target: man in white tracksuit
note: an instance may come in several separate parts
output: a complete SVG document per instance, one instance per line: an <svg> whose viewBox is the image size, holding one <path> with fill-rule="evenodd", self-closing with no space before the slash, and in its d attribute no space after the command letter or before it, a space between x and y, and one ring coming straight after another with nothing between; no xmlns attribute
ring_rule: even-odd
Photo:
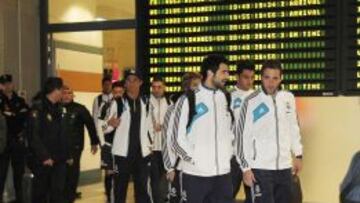
<svg viewBox="0 0 360 203"><path fill-rule="evenodd" d="M232 184L230 172L230 162L233 152L232 144L234 137L232 130L232 115L226 92L222 90L229 76L228 61L223 55L209 55L203 61L201 67L201 72L203 76L203 83L198 90L194 91L195 103L194 108L195 114L190 121L189 116L191 113L189 98L185 95L178 100L174 114L174 124L173 129L176 135L172 143L177 155L182 159L181 164L183 172L183 190L187 203L232 203Z"/></svg>
<svg viewBox="0 0 360 203"><path fill-rule="evenodd" d="M240 110L243 102L247 96L254 92L253 87L255 76L255 66L253 62L249 60L242 60L237 63L237 69L236 73L237 83L235 87L231 92L231 96L232 102L231 107L234 113L235 119L240 115ZM234 145L234 155L231 161L231 171L233 186L233 194L234 200L238 192L239 192L242 180L242 172L236 159L236 148ZM251 203L250 192L250 188L245 186L246 198L245 203Z"/></svg>
<svg viewBox="0 0 360 203"><path fill-rule="evenodd" d="M134 71L127 71L125 74L125 82L126 92L123 97L113 102L110 109L110 120L107 122L110 126L104 126L105 133L110 132L116 128L112 147L112 152L114 160L114 184L113 188L114 194L114 203L126 203L127 190L131 175L134 183L134 193L136 203L150 203L151 201L148 188L149 182L150 159L152 140L150 133L152 126L151 120L148 111L148 103L147 99L142 97L140 93L140 88L143 83L141 73ZM118 122L113 122L113 118L118 118Z"/></svg>
<svg viewBox="0 0 360 203"><path fill-rule="evenodd" d="M101 132L104 135L101 150L101 167L105 172L104 182L106 198L108 203L112 202L111 201L111 194L113 183L112 185L113 179L113 161L111 151L113 141L115 132L114 130L106 133ZM111 104L115 101L119 99L123 96L125 89L124 85L124 81L117 81L112 84L112 99L109 101L102 104L99 109L98 124L100 126L106 125L105 121L109 121L111 118L109 118L110 114L110 110ZM113 118L111 122L116 123L121 121L117 118Z"/></svg>
<svg viewBox="0 0 360 203"><path fill-rule="evenodd" d="M169 203L180 203L178 202L185 203L184 198L181 197L181 181L182 177L180 157L176 156L175 150L172 147L171 143L173 138L172 139L173 134L174 116L175 104L171 104L173 105L169 106L164 119L162 131L162 148L164 167L166 171L166 177L169 182L167 199ZM201 83L201 75L198 73L191 72L183 75L182 80L182 92L179 94L183 94L186 92L193 91L197 89Z"/></svg>
<svg viewBox="0 0 360 203"><path fill-rule="evenodd" d="M238 158L243 172L243 178L246 185L252 187L252 197L255 203L290 203L292 172L298 174L302 167L302 157L303 153L300 132L298 124L295 101L295 98L292 93L280 90L282 72L281 63L278 61L268 61L263 64L261 72L262 87L250 95L245 100L241 109L241 113L236 125L236 130Z"/></svg>
<svg viewBox="0 0 360 203"><path fill-rule="evenodd" d="M162 154L162 136L161 134L163 126L165 115L169 106L171 105L171 101L166 97L165 92L166 87L165 82L160 76L155 76L151 84L152 93L150 97L150 112L153 125L153 133L154 137L153 142L153 152L151 156L151 173L150 171L151 183L152 195L154 202L159 203L163 203L166 198L166 181L165 172Z"/></svg>
<svg viewBox="0 0 360 203"><path fill-rule="evenodd" d="M104 134L101 125L101 121L98 121L101 119L99 119L101 107L105 104L109 102L111 102L112 98L112 93L111 95L112 89L112 81L110 77L104 77L102 80L102 93L97 96L93 101L92 114L95 124L97 131L98 136L102 145L104 142L104 138L103 140Z"/></svg>

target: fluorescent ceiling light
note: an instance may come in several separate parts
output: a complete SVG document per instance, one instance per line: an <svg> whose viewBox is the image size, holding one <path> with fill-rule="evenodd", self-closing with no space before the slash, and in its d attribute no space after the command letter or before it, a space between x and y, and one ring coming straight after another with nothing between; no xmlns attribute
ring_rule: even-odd
<svg viewBox="0 0 360 203"><path fill-rule="evenodd" d="M102 17L98 17L94 19L97 21L106 21L106 19Z"/></svg>

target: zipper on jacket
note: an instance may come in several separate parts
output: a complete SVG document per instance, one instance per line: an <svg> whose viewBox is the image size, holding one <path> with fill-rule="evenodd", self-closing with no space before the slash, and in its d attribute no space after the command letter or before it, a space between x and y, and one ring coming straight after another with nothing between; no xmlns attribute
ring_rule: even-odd
<svg viewBox="0 0 360 203"><path fill-rule="evenodd" d="M277 149L276 166L277 171L279 168L279 164L280 152L279 133L278 116L278 111L277 107L276 100L275 96L272 96L273 101L274 105L274 110L276 126L276 139Z"/></svg>
<svg viewBox="0 0 360 203"><path fill-rule="evenodd" d="M255 161L257 156L256 144L256 140L254 138L253 143L253 151L254 149L253 154L254 152L253 156L253 160Z"/></svg>
<svg viewBox="0 0 360 203"><path fill-rule="evenodd" d="M159 105L158 108L159 106L158 111L158 121L160 125L161 111L161 99L159 99L158 102Z"/></svg>
<svg viewBox="0 0 360 203"><path fill-rule="evenodd" d="M217 176L219 173L219 168L218 151L218 145L217 128L217 113L216 96L216 91L214 91L213 96L214 107L215 119L215 158L216 166Z"/></svg>

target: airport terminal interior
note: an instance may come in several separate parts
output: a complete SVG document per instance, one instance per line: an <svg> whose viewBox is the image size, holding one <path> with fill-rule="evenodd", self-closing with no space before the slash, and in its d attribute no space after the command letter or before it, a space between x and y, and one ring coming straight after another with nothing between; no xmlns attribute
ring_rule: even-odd
<svg viewBox="0 0 360 203"><path fill-rule="evenodd" d="M28 114L36 119L37 115L32 108L34 96L48 84L48 77L61 78L64 85L73 91L74 101L83 105L92 115L99 96L104 90L104 78L112 82L113 88L117 81L125 81L125 90L130 85L129 78L135 76L142 81L142 92L150 96L159 77L165 86L165 96L171 98L182 90L183 74L191 72L200 73L204 65L203 60L212 53L224 56L228 59L228 79L224 88L230 91L238 84L238 62L246 60L253 64L253 89L264 90L263 61L280 61L282 68L282 82L278 90L295 94L296 110L295 114L303 152L293 155L293 159L301 162L303 168L296 176L298 182L291 182L300 188L291 188L301 200L278 201L266 199L261 203L319 203L360 203L360 159L355 163L355 155L360 149L360 0L163 0L0 0L0 76L0 81L5 87L9 83L13 84L14 90L26 103L30 109ZM140 189L133 186L139 171L130 179L126 200L122 201L117 187L111 189L112 194L109 201L106 187L107 171L102 168L104 135L100 135L96 121L91 120L95 125L100 142L96 153L92 153L94 144L87 126L84 132L84 147L80 159L79 177L74 200L68 200L65 191L70 183L64 183L63 201L52 199L50 189L43 203L104 203L111 202L142 203L185 202L169 200L171 191L170 182L163 183L166 191L163 199L157 200L153 190L148 190L149 201L135 199ZM0 176L1 183L4 187L0 202L36 203L33 185L37 176L27 166L24 173L33 176L14 179L14 160L7 163L5 180ZM341 200L346 181L356 188L353 202ZM260 105L253 113L253 123L264 116L269 109ZM239 192L235 194L233 202L244 202L246 195L242 183ZM256 194L266 196L254 186L250 192L254 195L249 202L258 202ZM21 182L22 200L17 200L16 181ZM0 159L12 154L0 148ZM219 200L212 201L204 199L203 203L224 203L231 202ZM167 173L162 165L160 175L166 181ZM110 184L113 188L120 180L110 179ZM9 106L0 109L6 118ZM195 115L192 128L197 129L195 120L202 115ZM197 159L205 160L215 156L210 154ZM284 109L290 110L291 103L286 102ZM181 163L188 158L177 155ZM212 129L212 124L209 120L209 125L201 128ZM197 105L195 114L203 109ZM39 133L51 133L42 128ZM119 127L126 122L121 118ZM43 188L52 187L48 182ZM223 187L215 184L216 190ZM0 160L1 168L6 164ZM260 155L264 149L257 149ZM67 179L65 174L59 179ZM111 126L112 117L107 123ZM133 146L131 137L129 147ZM193 198L188 194L189 202ZM138 130L143 130L139 123ZM235 135L235 140L242 138ZM31 125L24 124L26 129Z"/></svg>

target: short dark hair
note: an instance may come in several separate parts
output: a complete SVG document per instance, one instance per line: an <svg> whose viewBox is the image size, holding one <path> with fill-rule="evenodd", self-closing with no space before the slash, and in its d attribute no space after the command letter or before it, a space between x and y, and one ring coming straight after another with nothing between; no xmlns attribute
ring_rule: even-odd
<svg viewBox="0 0 360 203"><path fill-rule="evenodd" d="M3 74L5 75L1 75L0 78L0 82L1 84L12 83L13 79L12 75L8 74Z"/></svg>
<svg viewBox="0 0 360 203"><path fill-rule="evenodd" d="M116 88L117 87L124 88L125 84L125 81L124 80L120 80L118 81L117 81L113 83L112 84L112 89Z"/></svg>
<svg viewBox="0 0 360 203"><path fill-rule="evenodd" d="M229 65L229 61L228 60L225 56L218 54L211 54L204 58L204 59L201 66L201 75L203 76L203 80L206 80L207 76L207 71L209 70L213 72L215 74L218 69L220 64L223 63L227 65Z"/></svg>
<svg viewBox="0 0 360 203"><path fill-rule="evenodd" d="M271 69L278 70L280 71L280 75L284 74L283 73L283 71L281 63L279 60L268 60L263 63L261 71L261 75L263 75L265 70L267 69Z"/></svg>
<svg viewBox="0 0 360 203"><path fill-rule="evenodd" d="M255 65L253 61L249 60L241 60L239 61L238 61L236 65L237 67L236 73L239 75L239 74L243 73L244 70L255 71Z"/></svg>
<svg viewBox="0 0 360 203"><path fill-rule="evenodd" d="M103 77L102 81L102 85L106 82L112 82L112 81L111 77Z"/></svg>
<svg viewBox="0 0 360 203"><path fill-rule="evenodd" d="M165 84L165 81L163 77L159 75L155 75L157 76L154 76L152 82L163 82L161 83Z"/></svg>
<svg viewBox="0 0 360 203"><path fill-rule="evenodd" d="M63 80L61 78L57 77L49 77L45 82L43 89L44 94L46 95L52 93L53 91L62 89L63 85Z"/></svg>

